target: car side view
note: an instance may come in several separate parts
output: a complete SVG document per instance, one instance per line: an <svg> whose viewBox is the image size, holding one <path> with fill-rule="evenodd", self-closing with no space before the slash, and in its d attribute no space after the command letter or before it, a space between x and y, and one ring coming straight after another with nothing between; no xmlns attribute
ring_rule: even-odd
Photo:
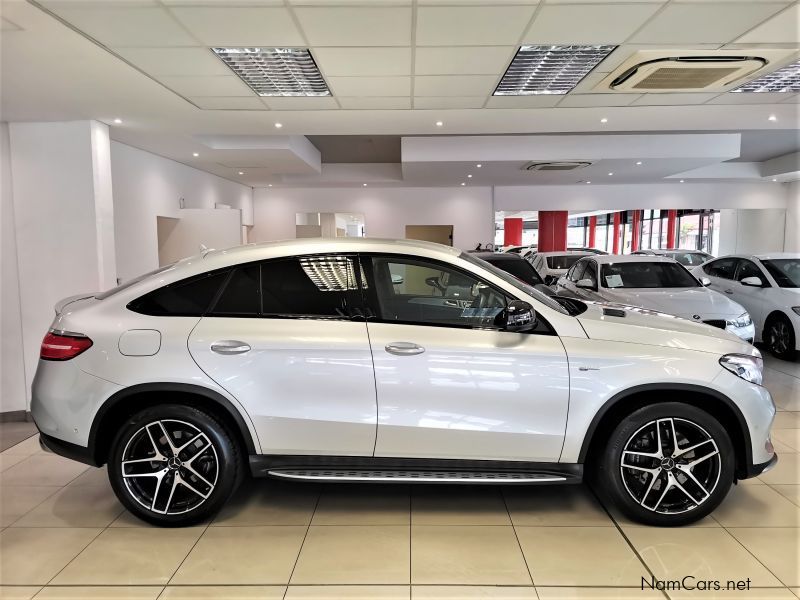
<svg viewBox="0 0 800 600"><path fill-rule="evenodd" d="M762 363L758 350L725 330L660 313L545 296L513 276L469 254L444 246L420 242L359 239L317 239L244 246L185 259L103 293L71 297L56 305L56 317L42 343L31 408L44 449L96 466L107 464L110 482L123 505L143 520L166 526L195 524L220 509L246 474L292 480L336 482L411 482L485 484L570 484L591 476L627 516L651 525L682 525L704 517L719 504L735 481L758 475L778 461L769 437L776 406L762 383Z"/></svg>

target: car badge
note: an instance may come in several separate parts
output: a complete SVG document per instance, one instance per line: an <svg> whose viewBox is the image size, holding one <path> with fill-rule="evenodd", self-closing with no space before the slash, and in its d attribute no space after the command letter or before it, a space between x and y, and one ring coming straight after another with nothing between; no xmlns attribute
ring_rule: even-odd
<svg viewBox="0 0 800 600"><path fill-rule="evenodd" d="M692 318L696 320L700 320L700 315L695 315L697 314L693 315L692 314Z"/></svg>

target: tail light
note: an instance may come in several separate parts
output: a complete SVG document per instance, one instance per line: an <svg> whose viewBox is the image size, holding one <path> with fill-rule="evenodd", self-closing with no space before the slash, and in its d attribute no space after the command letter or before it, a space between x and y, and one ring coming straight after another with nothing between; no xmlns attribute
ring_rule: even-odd
<svg viewBox="0 0 800 600"><path fill-rule="evenodd" d="M40 358L46 360L62 361L71 359L77 356L92 346L93 342L90 338L79 334L74 334L64 335L55 333L51 331L46 334L42 342L40 352Z"/></svg>

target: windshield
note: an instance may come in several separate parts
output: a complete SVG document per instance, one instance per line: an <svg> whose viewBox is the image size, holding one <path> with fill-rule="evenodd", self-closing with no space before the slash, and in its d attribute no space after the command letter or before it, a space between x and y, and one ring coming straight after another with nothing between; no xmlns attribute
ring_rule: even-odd
<svg viewBox="0 0 800 600"><path fill-rule="evenodd" d="M770 274L775 280L779 287L786 288L796 288L800 287L800 259L772 259L761 261L764 266Z"/></svg>
<svg viewBox="0 0 800 600"><path fill-rule="evenodd" d="M702 264L712 258L711 255L698 252L673 252L671 253L665 253L665 256L672 258L682 265L689 266L697 266Z"/></svg>
<svg viewBox="0 0 800 600"><path fill-rule="evenodd" d="M491 264L516 277L529 285L533 286L544 283L541 278L531 264L525 260L493 259L485 260Z"/></svg>
<svg viewBox="0 0 800 600"><path fill-rule="evenodd" d="M96 299L101 300L105 299L134 285L147 278L158 274L165 271L173 266L176 263L171 263L136 277L128 281L95 296Z"/></svg>
<svg viewBox="0 0 800 600"><path fill-rule="evenodd" d="M467 253L462 253L460 257L468 262L487 270L507 283L531 296L549 308L563 314L569 314L569 312L562 306L531 286L514 276L484 260L476 257Z"/></svg>
<svg viewBox="0 0 800 600"><path fill-rule="evenodd" d="M566 270L570 268L573 264L584 256L580 254L576 254L572 255L558 255L546 257L547 263L549 269Z"/></svg>
<svg viewBox="0 0 800 600"><path fill-rule="evenodd" d="M669 288L700 287L700 283L682 266L676 263L666 262L632 262L628 263L612 263L602 265L601 276L602 286L606 288Z"/></svg>

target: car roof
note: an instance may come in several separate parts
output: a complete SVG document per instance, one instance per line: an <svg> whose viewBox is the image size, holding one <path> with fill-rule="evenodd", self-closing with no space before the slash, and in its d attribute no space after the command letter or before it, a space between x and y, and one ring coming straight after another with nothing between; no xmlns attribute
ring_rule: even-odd
<svg viewBox="0 0 800 600"><path fill-rule="evenodd" d="M755 257L761 260L780 259L800 259L800 253L778 252L774 253L768 254L755 255Z"/></svg>
<svg viewBox="0 0 800 600"><path fill-rule="evenodd" d="M676 263L673 259L668 257L655 255L596 255L592 257L599 264L626 263Z"/></svg>
<svg viewBox="0 0 800 600"><path fill-rule="evenodd" d="M568 250L566 251L553 251L537 252L536 255L545 257L556 256L562 256L573 255L586 256L593 255L593 253L583 251L573 250Z"/></svg>
<svg viewBox="0 0 800 600"><path fill-rule="evenodd" d="M688 253L709 254L706 252L701 250L693 249L683 249L678 248L674 249L647 249L642 251L649 251L657 254L674 253L680 252L683 253Z"/></svg>
<svg viewBox="0 0 800 600"><path fill-rule="evenodd" d="M489 251L481 251L477 252L471 252L470 254L484 260L504 261L525 260L520 254L501 252L501 253Z"/></svg>

